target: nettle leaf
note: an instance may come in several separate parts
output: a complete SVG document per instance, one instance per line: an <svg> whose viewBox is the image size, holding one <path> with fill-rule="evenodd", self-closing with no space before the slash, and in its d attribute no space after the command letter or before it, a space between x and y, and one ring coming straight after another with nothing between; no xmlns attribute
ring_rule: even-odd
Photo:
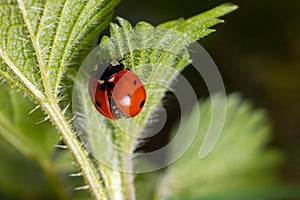
<svg viewBox="0 0 300 200"><path fill-rule="evenodd" d="M125 67L129 68L137 74L141 78L145 85L147 93L147 101L142 113L128 123L129 120L121 120L117 121L114 127L126 127L125 132L138 137L141 135L141 131L149 119L149 115L155 110L152 105L160 105L162 97L165 95L165 91L168 90L180 71L190 63L188 51L186 47L193 42L202 38L212 32L211 26L215 25L224 21L217 18L235 10L237 6L230 4L224 4L213 9L207 12L193 17L186 20L181 19L165 23L155 27L145 22L140 22L134 27L127 21L118 17L119 24L111 24L111 38L104 38L100 45L100 50L108 51L110 59L125 58L129 58L124 61ZM133 151L137 144L131 144L128 150ZM125 130L116 130L119 132ZM102 55L106 53L99 53Z"/></svg>
<svg viewBox="0 0 300 200"><path fill-rule="evenodd" d="M237 6L233 4L228 3L216 7L210 10L185 20L182 18L172 21L167 22L160 25L158 27L173 29L185 34L190 40L189 42L192 42L199 39L204 37L215 31L214 29L211 29L211 27L217 24L224 22L223 20L219 19L218 18L227 14L237 9Z"/></svg>
<svg viewBox="0 0 300 200"><path fill-rule="evenodd" d="M116 199L134 199L133 176L131 173L124 173L119 171L132 172L134 164L136 162L134 151L139 144L139 140L150 136L144 131L152 115L161 105L161 100L176 78L180 71L190 63L187 46L193 42L213 32L210 27L223 21L217 18L235 10L237 6L230 4L225 4L209 11L186 20L181 19L169 22L155 27L146 22L140 22L133 26L123 18L117 18L118 24L112 23L110 27L110 37L104 36L101 41L100 46L93 51L83 63L76 79L73 95L73 110L77 116L78 128L82 138L95 157L99 160L99 171L101 171L104 181L109 192ZM90 99L88 91L88 82L95 64L106 63L110 60L122 60L126 68L130 68L141 79L145 86L147 94L147 99L142 112L138 116L128 119L121 119L113 121L107 119L100 115L96 110ZM121 171L107 169L107 166Z"/></svg>
<svg viewBox="0 0 300 200"><path fill-rule="evenodd" d="M99 54L102 60L108 60L126 58L123 62L126 68L129 68L139 76L144 83L147 93L147 100L142 113L133 119L119 120L112 122L113 128L112 132L125 132L135 136L139 137L143 128L147 123L150 113L154 110L152 106L161 104L161 100L166 91L182 69L188 65L190 61L188 52L186 48L189 44L211 33L209 27L223 21L215 18L231 12L238 7L230 4L225 4L205 13L186 20L181 19L163 24L155 27L145 22L140 22L133 27L129 22L122 18L118 18L118 24L111 23L111 37L103 37L100 45ZM125 145L132 151L135 149L136 141L130 141L134 143ZM108 124L105 118L101 118L103 126ZM191 27L195 27L192 32L189 32ZM123 127L127 130L122 130L117 127ZM81 98L87 97L84 93ZM91 113L88 110L86 114ZM172 29L168 28L172 25ZM182 34L188 32L188 34Z"/></svg>
<svg viewBox="0 0 300 200"><path fill-rule="evenodd" d="M57 160L52 158L57 152L54 146L59 140L59 135L55 133L55 129L51 126L50 122L44 120L44 115L40 109L36 109L34 103L29 101L29 99L14 91L10 90L8 86L4 84L0 86L0 104L4 105L0 111L0 121L1 151L0 155L1 159L1 170L0 183L1 187L6 193L16 197L21 197L27 193L31 193L41 197L47 194L51 196L55 195L63 199L67 196L68 191L61 184L62 177L57 176L62 172L61 168L56 168ZM28 159L24 159L21 155L25 155ZM15 194L16 189L21 192ZM5 144L4 140L11 145ZM67 172L72 172L72 169ZM28 180L31 184L28 185ZM70 162L67 163L72 166Z"/></svg>
<svg viewBox="0 0 300 200"><path fill-rule="evenodd" d="M0 156L1 162L0 169L2 173L0 175L0 183L1 199L27 199L29 194L34 197L39 199L52 198L50 199L64 198L60 196L53 190L56 186L51 185L46 178L44 173L41 172L41 168L29 159L25 159L20 153L0 137ZM61 189L62 192L64 189Z"/></svg>
<svg viewBox="0 0 300 200"><path fill-rule="evenodd" d="M52 1L32 1L14 0L0 2L0 35L3 39L0 44L0 74L3 80L7 81L15 88L31 98L40 106L60 133L65 142L78 164L93 195L96 199L119 199L123 197L134 200L133 178L131 174L115 172L101 165L98 172L90 160L87 153L76 138L76 134L72 129L70 124L59 104L61 99L62 89L62 79L69 66L79 64L89 49L90 43L97 33L105 28L111 18L113 8L118 4L119 0L101 0L71 1L66 0ZM131 171L132 163L132 153L139 142L135 139L139 137L151 113L155 110L168 87L180 70L184 68L189 62L189 57L186 46L192 42L213 32L208 28L220 22L217 18L236 9L236 6L226 4L203 15L186 20L178 20L170 23L176 26L170 30L168 23L156 28L146 23L142 22L133 27L125 20L119 18L119 25L111 24L111 38L104 37L100 47L108 52L108 57L114 59L128 57L124 62L127 67L131 67L134 72L139 75L145 84L148 95L148 99L143 113L134 119L109 122L103 119L99 121L102 125L94 131L105 133L117 133L109 135L112 139L122 150L109 149L112 145L103 145L100 141L101 137L95 137L91 145L94 151L98 149L107 151L106 158L112 160L123 169ZM27 142L16 137L9 142L28 155L33 154L27 146ZM88 116L89 107L84 111L83 116ZM136 138L129 137L126 133L132 133ZM82 98L82 102L86 102L87 95ZM130 153L124 156L123 151ZM99 171L103 180L100 181ZM6 129L11 128L5 124ZM92 123L92 119L86 123ZM8 135L4 138L9 140Z"/></svg>
<svg viewBox="0 0 300 200"><path fill-rule="evenodd" d="M59 140L59 136L55 133L55 129L51 127L49 122L44 122L43 117L44 119L43 113L39 110L34 111L36 106L26 98L20 94L8 89L7 85L0 85L0 104L6 106L1 108L0 113L0 135L13 146L17 149L23 154L30 158L42 163L46 164L51 156L54 150L54 146ZM33 112L29 114L32 110Z"/></svg>
<svg viewBox="0 0 300 200"><path fill-rule="evenodd" d="M157 195L163 199L180 199L184 198L195 199L254 199L247 196L250 192L255 199L265 199L264 196L269 193L269 198L272 193L269 189L275 185L277 189L278 178L275 172L282 158L282 154L278 150L270 148L266 148L271 136L270 125L265 112L260 109L253 109L252 105L248 101L244 101L237 95L232 95L227 98L226 115L226 119L222 133L220 138L210 154L203 159L199 159L199 151L205 135L210 123L211 115L211 100L201 101L195 106L200 106L201 117L198 130L197 135L193 143L183 155L173 164L168 168L166 173L160 181L157 191ZM181 125L186 126L185 130L189 131L189 125L198 114L198 109L194 109L183 121ZM265 194L262 193L265 188ZM218 97L220 101L222 97ZM177 129L174 129L175 134Z"/></svg>
<svg viewBox="0 0 300 200"><path fill-rule="evenodd" d="M22 92L36 102L43 110L61 134L63 139L78 163L93 195L98 199L106 199L104 188L97 173L88 157L88 153L84 150L71 127L69 121L64 115L64 109L61 109L59 103L62 97L62 79L67 69L72 65L78 65L80 61L90 49L93 39L107 26L111 19L114 7L119 3L119 0L90 0L78 1L60 0L56 1L52 0L46 1L39 0L35 1L14 0L10 1L0 1L0 36L2 39L0 43L0 73L1 79L9 83L13 87ZM16 137L14 141L9 141L18 149L22 152L31 153L27 143L22 141L22 137ZM8 141L12 138L5 136ZM42 147L38 143L34 145ZM17 146L21 144L24 146Z"/></svg>
<svg viewBox="0 0 300 200"><path fill-rule="evenodd" d="M74 55L81 54L82 46L86 45L97 34L106 27L111 18L113 8L118 2L117 0L93 1L49 1L46 3L43 1L20 1L14 1L2 2L0 13L1 18L0 25L1 30L0 35L2 39L0 46L0 54L2 59L0 72L3 77L13 85L38 101L45 98L50 95L56 97L60 91L59 86L67 66L74 62Z"/></svg>

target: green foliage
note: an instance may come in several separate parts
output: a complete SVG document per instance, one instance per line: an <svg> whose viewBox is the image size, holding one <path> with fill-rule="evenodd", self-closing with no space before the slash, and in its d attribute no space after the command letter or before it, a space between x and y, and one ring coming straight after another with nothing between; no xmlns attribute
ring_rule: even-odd
<svg viewBox="0 0 300 200"><path fill-rule="evenodd" d="M117 0L113 1L89 1L83 2L61 1L50 1L46 3L42 1L10 1L2 3L0 12L1 20L0 22L1 28L0 38L5 38L1 41L0 50L0 54L3 61L1 64L1 75L8 81L29 96L38 101L42 100L50 95L56 98L60 90L61 79L66 69L66 67L74 62L74 55L81 53L80 47L91 41L99 31L103 30L111 19L112 9L118 2Z"/></svg>
<svg viewBox="0 0 300 200"><path fill-rule="evenodd" d="M19 198L28 199L34 199L41 198L48 196L54 199L59 197L58 193L56 193L52 184L47 180L39 167L28 159L24 159L23 156L4 141L0 138L0 156L1 162L0 169L2 173L0 175L0 187L1 199L15 199ZM63 193L62 194L66 193L62 188ZM11 198L5 198L5 196L9 197Z"/></svg>
<svg viewBox="0 0 300 200"><path fill-rule="evenodd" d="M3 79L18 90L22 92L33 100L42 108L61 135L79 165L86 180L90 186L92 193L96 198L100 199L105 193L96 171L88 158L88 154L84 150L79 142L76 138L76 134L72 130L69 121L64 115L64 109L60 108L59 103L61 99L62 91L62 79L66 70L71 65L77 64L89 49L92 39L107 26L111 18L113 9L119 2L118 0L106 0L102 1L98 0L82 1L78 2L74 1L28 1L18 0L16 1L2 1L0 4L0 36L2 39L0 45L0 74ZM35 155L39 153L32 153L38 148L44 148L37 143L34 143L33 147L24 145L32 145L34 137L30 143L21 141L23 137L4 137L12 144L23 153ZM5 125L4 131L9 128Z"/></svg>
<svg viewBox="0 0 300 200"><path fill-rule="evenodd" d="M45 159L49 158L55 149L52 147L59 141L59 136L55 132L48 122L43 122L43 115L38 108L35 112L35 108L33 104L19 94L9 89L4 85L0 87L0 104L5 105L0 111L0 135L7 140L10 144L16 148L23 154L42 163L46 162ZM29 114L32 110L33 112Z"/></svg>
<svg viewBox="0 0 300 200"><path fill-rule="evenodd" d="M76 93L73 98L76 109L78 116L78 121L81 125L86 136L84 136L95 157L100 160L99 168L108 189L110 195L117 199L121 197L125 199L134 199L133 174L119 172L106 168L103 164L122 171L133 172L134 151L139 143L138 139L147 137L143 132L151 115L157 108L161 104L161 100L167 90L175 79L180 71L189 64L189 55L186 48L190 43L203 37L212 32L210 27L223 21L216 18L237 9L235 5L225 4L209 11L186 20L181 19L167 23L154 27L150 24L145 22L140 22L133 26L127 21L121 18L117 18L119 24L112 23L110 27L111 32L111 36L102 38L99 49L93 50L97 53L91 53L91 58L85 61L75 83L75 89ZM147 100L142 112L134 118L130 119L122 119L115 121L108 120L98 114L91 102L86 85L93 67L96 63L89 61L94 59L98 62L113 59L120 60L120 58L128 58L123 61L126 68L129 68L139 76L145 85L147 96ZM172 23L172 29L169 28ZM191 26L195 28L190 30Z"/></svg>
<svg viewBox="0 0 300 200"><path fill-rule="evenodd" d="M36 109L34 104L20 94L11 90L5 85L0 85L0 104L4 105L0 111L0 136L1 134L0 145L1 150L0 157L1 161L0 170L2 172L0 176L0 183L2 192L7 195L26 199L38 198L42 199L48 196L53 196L53 198L67 199L72 193L72 189L64 187L62 182L66 181L66 174L76 172L77 168L70 163L71 158L69 152L59 150L53 146L59 141L59 137L54 129L49 122L44 120L44 116L40 109ZM81 179L78 181L73 178L73 182L77 184L83 184ZM26 155L25 159L22 155ZM18 193L14 192L18 189ZM10 146L5 143L8 142ZM76 186L71 183L70 185Z"/></svg>
<svg viewBox="0 0 300 200"><path fill-rule="evenodd" d="M277 178L274 174L276 167L281 159L281 155L276 149L266 149L266 145L269 141L271 133L270 126L264 111L260 110L254 110L249 102L241 100L239 96L235 95L231 95L227 100L226 115L226 119L221 137L209 155L203 159L199 159L199 151L210 122L211 116L211 107L210 100L203 102L199 102L201 114L200 112L201 119L199 125L197 136L189 149L185 152L183 156L167 169L167 172L162 179L159 189L158 194L168 199L172 199L177 196L184 197L192 197L195 199L208 199L232 194L234 198L235 192L254 189L265 188L278 182ZM189 131L189 125L198 114L196 109L185 117L182 125L185 125L185 130ZM246 198L241 196L241 200Z"/></svg>
<svg viewBox="0 0 300 200"><path fill-rule="evenodd" d="M203 14L198 15L187 20L181 19L162 24L155 28L151 25L145 22L140 22L134 27L127 21L121 18L118 18L119 25L111 23L111 38L103 37L100 46L100 57L107 57L108 59L129 58L124 61L125 67L129 68L137 74L145 84L147 93L147 101L142 113L133 119L120 120L109 123L104 118L98 119L93 123L89 116L94 108L85 108L82 113L85 119L87 119L85 123L96 124L98 120L101 120L99 129L104 135L119 134L123 132L139 137L148 120L149 116L153 110L153 106L160 105L161 100L165 92L181 70L189 64L189 55L186 48L190 43L207 35L213 31L210 27L223 21L216 18L236 10L236 6L229 4L224 4L213 9ZM130 143L124 144L125 150L134 151L138 141L122 141ZM88 104L88 96L84 92L78 99L87 99L81 102L83 107ZM95 140L100 142L99 144L95 144L95 148L102 148L101 140ZM80 92L84 90L83 86L84 82L79 84ZM92 128L90 132L91 138L96 131ZM121 130L120 127L126 127L126 130ZM133 139L130 137L124 140ZM102 152L99 149L95 152ZM195 27L191 31L190 27Z"/></svg>
<svg viewBox="0 0 300 200"><path fill-rule="evenodd" d="M199 39L204 37L215 31L214 29L211 29L211 27L217 24L224 22L223 20L219 19L218 18L227 14L237 9L237 6L233 4L225 4L215 7L215 8L185 20L182 18L172 21L167 22L160 25L157 27L166 28L167 28L175 30L185 34L186 38L189 42L192 42Z"/></svg>
<svg viewBox="0 0 300 200"><path fill-rule="evenodd" d="M0 103L6 106L0 110L0 136L31 161L26 162L10 147L0 145L8 155L0 155L5 164L1 165L0 170L9 172L0 176L0 185L10 193L13 185L22 190L23 181L17 182L14 166L20 163L26 168L20 176L26 179L36 171L41 171L32 187L25 188L27 191L40 190L34 197L39 199L49 185L60 199L77 199L70 194L76 183L83 184L82 180L72 181L64 179L66 174L78 169L71 165L70 154L53 148L59 139L49 122L44 122L46 114L66 144L78 165L92 194L95 199L135 199L135 189L133 183L134 175L113 170L96 161L92 162L83 146L77 139L71 123L60 103L62 99L65 73L75 66L79 65L91 47L94 37L107 26L111 18L113 9L120 0L60 1L29 1L18 0L0 2L0 35L3 39L0 44L0 73L2 80L34 101L42 110L38 109L29 114L35 108L34 104L6 87L0 89ZM91 118L90 114L94 108L89 105L89 96L81 92L83 124L88 125L87 131L89 143L93 151L112 163L114 167L131 171L133 167L133 152L139 143L137 139L148 136L141 135L151 113L155 111L165 93L181 70L189 64L189 55L186 48L189 44L206 36L214 31L211 27L223 21L218 18L235 10L236 6L229 4L224 4L202 14L186 19L180 19L168 22L155 27L145 22L140 22L133 26L126 19L118 18L118 24L111 24L111 37L103 37L100 46L101 53L109 58L129 58L123 61L126 67L130 68L144 81L147 92L147 101L142 113L135 118L115 121L111 122L103 118ZM265 115L260 112L253 112L247 103L242 103L233 95L228 104L228 117L222 138L210 155L203 160L191 159L197 155L201 137L178 162L170 167L162 179L162 184L156 188L156 180L148 177L144 178L151 190L144 184L139 185L149 198L176 198L181 196L206 197L216 192L220 192L253 186L257 183L264 185L273 183L272 170L278 160L278 154L273 151L262 151L268 137L268 123L264 121ZM200 134L207 128L207 123L210 118L209 102L203 103ZM119 149L103 141L103 135L107 136ZM184 123L189 123L195 113L191 113ZM79 85L83 91L85 85ZM33 197L25 195L24 199ZM66 189L65 184L72 189ZM60 178L61 173L64 178Z"/></svg>
<svg viewBox="0 0 300 200"><path fill-rule="evenodd" d="M299 185L287 186L280 185L278 174L276 172L283 159L283 155L278 149L268 148L271 134L270 123L264 110L260 109L254 109L250 102L243 100L236 94L227 97L226 112L226 119L222 133L220 138L210 154L199 160L199 153L204 137L209 126L212 114L211 111L211 100L200 101L191 112L186 115L181 123L187 133L192 131L190 125L199 114L198 106L200 110L201 121L200 119L196 138L188 149L178 160L163 171L154 172L138 175L136 181L137 195L138 199L158 199L179 200L183 199L194 200L243 199L247 200L254 199L267 199L300 198ZM177 134L178 129L174 126L173 134ZM217 95L216 98L221 102L223 97Z"/></svg>

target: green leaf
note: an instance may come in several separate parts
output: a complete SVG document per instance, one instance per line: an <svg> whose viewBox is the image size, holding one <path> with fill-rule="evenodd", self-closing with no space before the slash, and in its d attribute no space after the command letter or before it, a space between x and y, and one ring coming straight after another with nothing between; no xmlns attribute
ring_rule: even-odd
<svg viewBox="0 0 300 200"><path fill-rule="evenodd" d="M32 159L34 159L41 163L47 162L54 150L54 145L59 141L59 136L55 133L55 129L51 126L49 122L43 122L43 114L40 109L35 110L35 105L26 98L19 94L11 90L9 90L7 86L1 85L0 88L0 104L5 106L0 111L0 135L23 154L27 156Z"/></svg>
<svg viewBox="0 0 300 200"><path fill-rule="evenodd" d="M37 199L43 199L47 198L56 199L66 199L63 195L59 196L56 190L55 192L53 185L46 179L45 174L43 174L40 167L34 162L32 160L26 159L17 151L9 145L0 137L0 155L1 163L0 168L1 172L0 177L0 187L1 199L29 199L33 197L33 196ZM64 189L62 189L63 193L64 194Z"/></svg>
<svg viewBox="0 0 300 200"><path fill-rule="evenodd" d="M118 170L132 172L135 159L134 151L139 144L139 139L148 137L147 133L142 134L144 129L147 125L149 119L156 110L160 108L161 100L174 81L181 70L189 64L189 55L186 47L191 43L207 35L212 32L208 28L220 22L217 18L236 9L236 6L228 5L223 5L212 10L202 15L196 16L186 20L178 20L155 27L146 22L140 22L133 26L127 21L121 18L117 18L118 24L112 23L110 27L111 37L103 37L99 47L95 49L86 59L82 65L75 83L75 87L73 95L73 111L77 113L78 129L82 132L80 137L85 141L95 157L99 160L99 170L102 173L104 181L109 192L115 198L134 199L133 174L120 172ZM126 68L130 68L143 82L145 86L147 95L147 99L142 112L134 118L126 119L121 119L114 121L108 120L99 114L95 109L90 100L87 85L95 64L104 63L108 60L120 60L126 58L122 62ZM106 165L116 170L106 169Z"/></svg>
<svg viewBox="0 0 300 200"><path fill-rule="evenodd" d="M225 191L221 193L217 193L199 196L182 196L171 198L169 199L172 200L183 200L181 199L190 200L220 200L218 199L227 200L241 200L239 199L248 200L259 199L263 200L276 199L299 199L300 195L300 185L272 185L274 186L269 186L249 187L233 191Z"/></svg>
<svg viewBox="0 0 300 200"><path fill-rule="evenodd" d="M78 2L66 0L32 1L14 0L12 1L1 1L0 6L0 37L4 38L0 44L0 76L18 90L28 96L40 106L60 133L67 146L78 163L84 177L93 195L97 199L119 198L123 196L128 199L134 199L134 189L132 183L133 175L124 173L116 173L110 169L101 166L97 172L87 153L77 139L69 121L64 114L65 110L60 107L61 96L63 89L62 79L68 67L79 64L91 45L87 45L95 36L100 31L104 29L110 20L114 6L118 4L119 0L87 0ZM204 22L205 26L196 28L189 32L187 31L192 26L182 26L178 23L179 30L173 30L163 27L157 28L145 23L138 23L134 29L126 20L119 19L120 25L111 25L112 37L103 39L102 46L106 46L111 58L117 58L130 57L124 61L127 67L131 66L133 71L137 73L146 84L148 100L143 113L132 121L121 120L117 122L108 122L104 120L105 125L96 130L105 133L118 133L111 135L112 139L121 149L132 153L138 144L137 140L123 133L130 133L137 137L141 136L141 132L147 121L151 112L155 110L151 105L159 105L162 97L179 70L183 69L189 62L189 57L185 47L193 41L210 33L205 29L221 21L215 20ZM130 170L132 166L132 158L131 154L123 156L123 152L115 150L105 156L111 155L117 165ZM10 138L6 132L5 139L26 155L35 155L33 151L26 146L29 142L25 139L14 137ZM109 145L98 147L100 136L93 141L94 149L108 147ZM185 21L197 27L198 19L194 20ZM214 18L218 16L215 11L207 18ZM5 130L13 129L4 123ZM101 173L104 184L100 181L99 172ZM184 32L190 33L186 37L182 37ZM224 14L234 9L228 9ZM122 183L120 188L117 183ZM127 127L124 131L121 127ZM140 40L145 41L139 44Z"/></svg>
<svg viewBox="0 0 300 200"><path fill-rule="evenodd" d="M117 0L113 1L83 1L79 2L73 1L49 1L46 3L42 1L25 1L19 0L0 4L1 9L0 13L1 19L0 23L1 29L0 37L5 39L0 43L0 54L2 61L0 71L3 77L32 97L39 101L47 95L52 95L56 97L60 91L59 86L67 66L74 62L74 55L81 54L80 47L86 43L90 42L91 38L105 28L111 18L113 8L118 2Z"/></svg>
<svg viewBox="0 0 300 200"><path fill-rule="evenodd" d="M222 21L215 19L234 10L237 8L230 4L225 4L212 10L186 20L177 20L160 25L156 28L145 22L139 22L134 28L126 19L118 18L118 24L111 23L111 38L104 37L100 44L99 57L103 59L113 59L128 58L123 61L125 67L129 68L139 76L145 85L147 93L147 100L142 113L134 119L119 120L111 123L115 130L111 130L119 134L123 132L139 137L149 118L150 113L154 111L153 106L162 104L160 102L165 92L176 78L180 70L181 70L189 64L189 55L186 47L191 43L209 34L211 32L204 32L210 27ZM126 141L130 143L125 145L129 151L133 151L137 145L137 141ZM198 27L192 32L185 34L192 27ZM126 130L121 130L117 127L126 127ZM103 118L103 126L108 123ZM172 29L169 28L172 23ZM199 35L200 32L205 34Z"/></svg>
<svg viewBox="0 0 300 200"><path fill-rule="evenodd" d="M233 4L227 3L228 4L223 4L214 8L210 10L185 20L182 18L172 21L164 23L158 26L158 27L167 28L173 29L185 34L185 35L191 39L191 42L197 40L206 36L215 31L216 30L209 28L219 23L225 22L223 20L219 19L218 18L223 16L231 12L232 12L238 8L239 7Z"/></svg>
<svg viewBox="0 0 300 200"><path fill-rule="evenodd" d="M26 193L38 193L35 195L40 195L51 192L51 190L56 192L61 199L66 199L67 193L68 193L61 184L59 173L61 173L60 169L54 166L58 163L52 159L56 150L54 146L59 140L59 136L55 133L55 129L51 126L50 122L43 119L44 115L40 109L36 109L34 103L29 101L29 99L14 91L8 89L7 85L0 85L0 104L4 105L0 111L1 160L2 162L1 167L2 175L0 179L1 188L6 188L6 191L12 195L26 195ZM3 139L20 152L18 154L5 144ZM30 186L24 182L33 179L32 177L36 177L36 179L31 181ZM15 192L17 188L20 188L21 193L15 194ZM22 158L21 154L25 155L27 159ZM28 187L24 189L24 185L28 185ZM52 189L46 189L50 187Z"/></svg>
<svg viewBox="0 0 300 200"><path fill-rule="evenodd" d="M180 197L194 197L194 199L214 199L216 194L224 194L224 198L228 194L238 193L240 191L249 190L253 188L265 188L273 186L277 183L277 177L275 171L282 157L281 153L274 149L266 148L271 136L270 126L266 114L263 110L253 109L251 105L248 101L242 101L238 95L231 95L227 100L226 115L226 119L222 133L220 138L210 154L203 159L199 159L199 151L210 122L211 116L211 105L209 100L203 102L199 102L200 108L200 112L201 118L196 138L193 143L183 155L174 164L169 167L158 188L158 197L165 199L180 199ZM195 110L184 118L182 125L186 124L184 130L189 131L189 125L199 113ZM245 196L238 199L244 199ZM257 199L263 199L258 197Z"/></svg>
<svg viewBox="0 0 300 200"><path fill-rule="evenodd" d="M61 80L69 66L78 65L92 45L92 41L97 35L102 30L108 25L112 15L113 9L119 2L119 0L86 0L82 1L60 0L56 1L52 0L44 1L40 0L34 1L15 0L9 1L3 0L0 4L0 36L2 39L0 43L0 75L3 80L10 83L13 87L22 92L36 102L43 110L57 129L61 134L63 139L79 165L92 193L96 199L106 199L106 195L98 174L88 157L88 153L84 150L71 127L69 121L64 114L64 109L60 109L61 94L63 89ZM13 140L7 136L5 136L14 146L22 152L28 152L25 154L32 154L23 141ZM35 143L36 148L41 147Z"/></svg>

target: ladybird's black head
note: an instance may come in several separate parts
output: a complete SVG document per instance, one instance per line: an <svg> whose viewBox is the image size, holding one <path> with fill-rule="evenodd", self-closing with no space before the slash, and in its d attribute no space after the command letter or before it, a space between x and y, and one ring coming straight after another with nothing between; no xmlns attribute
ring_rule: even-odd
<svg viewBox="0 0 300 200"><path fill-rule="evenodd" d="M101 65L98 65L98 67L96 71L93 71L92 76L98 80L102 80L106 81L112 77L113 76L120 71L124 69L124 65L123 64L118 62L114 60L110 62L109 65L105 66Z"/></svg>

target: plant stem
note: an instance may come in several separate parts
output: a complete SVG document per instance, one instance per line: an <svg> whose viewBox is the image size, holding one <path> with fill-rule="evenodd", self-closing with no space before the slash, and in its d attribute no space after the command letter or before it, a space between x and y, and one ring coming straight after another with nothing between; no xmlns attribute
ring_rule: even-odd
<svg viewBox="0 0 300 200"><path fill-rule="evenodd" d="M124 188L122 184L122 178L121 173L119 170L113 169L104 165L99 166L99 168L101 172L102 177L105 183L105 185L107 189L107 193L108 193L111 200L117 200L124 199L123 196L124 196L123 193Z"/></svg>
<svg viewBox="0 0 300 200"><path fill-rule="evenodd" d="M135 195L134 180L134 175L132 173L122 172L122 177L124 185L122 186L124 186L125 194L125 199L128 200L134 200L136 199Z"/></svg>
<svg viewBox="0 0 300 200"><path fill-rule="evenodd" d="M83 148L81 143L77 140L76 135L70 126L64 115L58 105L55 103L42 102L42 105L45 111L46 111L52 122L61 134L66 144L73 155L78 164L81 169L84 178L89 186L89 188L96 200L108 200L107 194L103 185L100 180L99 176L94 166L90 161L88 157L88 154L84 148Z"/></svg>
<svg viewBox="0 0 300 200"><path fill-rule="evenodd" d="M133 160L132 156L125 156L123 160L123 166L125 167L122 169L126 171L124 172L123 170L122 175L122 179L124 190L124 195L126 200L134 200L136 199L135 194L134 182L133 165Z"/></svg>

